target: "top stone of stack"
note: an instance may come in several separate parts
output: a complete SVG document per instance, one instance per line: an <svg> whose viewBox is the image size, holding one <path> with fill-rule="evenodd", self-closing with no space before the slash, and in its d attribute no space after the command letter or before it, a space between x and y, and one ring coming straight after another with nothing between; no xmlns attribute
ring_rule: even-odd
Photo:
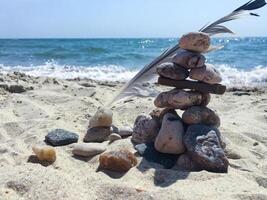
<svg viewBox="0 0 267 200"><path fill-rule="evenodd" d="M202 53L206 52L209 49L210 45L210 38L208 34L200 32L191 32L182 36L179 43L180 48L191 51Z"/></svg>

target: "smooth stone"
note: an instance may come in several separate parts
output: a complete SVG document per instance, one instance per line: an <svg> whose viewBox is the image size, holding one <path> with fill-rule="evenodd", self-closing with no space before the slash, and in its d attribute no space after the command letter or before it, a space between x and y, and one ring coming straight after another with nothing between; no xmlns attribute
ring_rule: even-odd
<svg viewBox="0 0 267 200"><path fill-rule="evenodd" d="M200 32L191 32L184 35L180 38L179 44L180 48L187 50L198 52L205 52L209 49L210 45L210 38L208 34Z"/></svg>
<svg viewBox="0 0 267 200"><path fill-rule="evenodd" d="M79 137L78 134L64 130L65 129L56 129L48 133L45 137L45 141L53 146L58 146L67 145L72 143L76 143L77 142Z"/></svg>
<svg viewBox="0 0 267 200"><path fill-rule="evenodd" d="M202 100L200 105L203 106L207 106L209 103L211 99L211 95L208 93L202 93Z"/></svg>
<svg viewBox="0 0 267 200"><path fill-rule="evenodd" d="M98 110L97 111L90 119L89 124L89 128L98 127L110 127L112 124L112 118L113 114L111 110L103 108L102 108Z"/></svg>
<svg viewBox="0 0 267 200"><path fill-rule="evenodd" d="M118 130L118 134L123 137L131 136L133 133L133 128L125 126L126 127L119 127Z"/></svg>
<svg viewBox="0 0 267 200"><path fill-rule="evenodd" d="M168 169L172 168L176 164L178 157L177 155L173 154L168 154L159 152L155 149L154 144L153 142L149 142L151 143L141 144L135 145L135 148L139 154L139 155L143 157L149 162L157 163L161 165L165 168Z"/></svg>
<svg viewBox="0 0 267 200"><path fill-rule="evenodd" d="M184 131L184 127L182 122L180 118L170 113L168 113L164 115L161 128L155 140L155 149L161 153L178 154L185 152L185 148L183 142Z"/></svg>
<svg viewBox="0 0 267 200"><path fill-rule="evenodd" d="M99 168L101 169L105 169L113 171L121 172L125 172L137 164L137 160L134 154L130 152L130 151L126 149L121 149L123 150L112 151L101 154L99 158Z"/></svg>
<svg viewBox="0 0 267 200"><path fill-rule="evenodd" d="M103 145L98 143L78 143L80 144L75 144L72 151L73 154L78 156L89 157L94 156L98 154L103 153L106 149L107 148Z"/></svg>
<svg viewBox="0 0 267 200"><path fill-rule="evenodd" d="M229 163L222 146L220 136L218 130L208 126L200 125L193 125L189 126L184 137L184 143L187 149L189 154L194 162L198 163L201 168L208 171L222 173L227 173Z"/></svg>
<svg viewBox="0 0 267 200"><path fill-rule="evenodd" d="M42 161L55 162L56 160L56 153L55 148L54 148L50 146L33 146L32 149L34 153L40 161Z"/></svg>
<svg viewBox="0 0 267 200"><path fill-rule="evenodd" d="M187 69L191 69L195 68L202 67L205 63L206 58L202 55L198 53L194 52L192 52L184 50L180 50L170 58L170 61L174 63Z"/></svg>
<svg viewBox="0 0 267 200"><path fill-rule="evenodd" d="M146 114L140 114L136 119L134 125L133 131L132 138L131 140L136 143L144 143L154 141L160 129L160 125L157 120L154 119L150 116Z"/></svg>
<svg viewBox="0 0 267 200"><path fill-rule="evenodd" d="M189 77L192 79L205 82L205 83L212 84L217 84L221 82L222 80L222 78L219 71L215 69L215 67L213 65L209 64L205 64L204 66L199 68L191 69Z"/></svg>
<svg viewBox="0 0 267 200"><path fill-rule="evenodd" d="M86 142L102 142L108 140L109 135L112 133L111 128L109 127L92 127L94 128L89 128L87 131L86 135L84 137L83 141Z"/></svg>
<svg viewBox="0 0 267 200"><path fill-rule="evenodd" d="M186 153L187 154L184 154L180 155L177 161L176 165L178 169L188 171L201 171L201 169L198 165L197 163L192 160L191 156Z"/></svg>
<svg viewBox="0 0 267 200"><path fill-rule="evenodd" d="M113 133L109 135L109 141L111 142L122 139L122 138L119 134Z"/></svg>
<svg viewBox="0 0 267 200"><path fill-rule="evenodd" d="M152 118L156 120L161 124L162 124L162 121L165 114L170 113L181 119L174 109L164 108L156 108L152 110L149 114Z"/></svg>
<svg viewBox="0 0 267 200"><path fill-rule="evenodd" d="M204 106L193 106L185 110L185 111L182 116L182 119L184 123L189 124L201 124L213 126L218 127L220 126L220 119L218 115L212 110Z"/></svg>
<svg viewBox="0 0 267 200"><path fill-rule="evenodd" d="M173 90L165 92L160 93L154 101L154 105L157 107L161 108L180 109L185 109L192 106L196 105L200 105L202 101L202 97L201 93L192 91L186 91L179 89L173 89Z"/></svg>
<svg viewBox="0 0 267 200"><path fill-rule="evenodd" d="M156 71L159 75L163 77L168 78L175 80L182 80L186 79L189 75L189 71L182 67L170 62L165 62L167 63L162 63L161 65L157 67Z"/></svg>

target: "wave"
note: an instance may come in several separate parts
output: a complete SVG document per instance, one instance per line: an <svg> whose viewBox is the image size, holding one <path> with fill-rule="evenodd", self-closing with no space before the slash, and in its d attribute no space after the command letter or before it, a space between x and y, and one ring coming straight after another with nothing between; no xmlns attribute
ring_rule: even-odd
<svg viewBox="0 0 267 200"><path fill-rule="evenodd" d="M139 70L129 70L129 67L115 65L87 66L60 65L52 61L53 62L47 62L43 65L33 66L6 66L0 63L0 72L5 74L9 72L16 71L23 72L29 75L35 76L39 76L54 77L63 79L84 78L95 79L93 80L117 81L124 82L130 80ZM222 75L223 81L222 83L230 87L267 87L267 67L263 66L257 66L249 70L241 70L230 66L225 64L220 65L215 65Z"/></svg>

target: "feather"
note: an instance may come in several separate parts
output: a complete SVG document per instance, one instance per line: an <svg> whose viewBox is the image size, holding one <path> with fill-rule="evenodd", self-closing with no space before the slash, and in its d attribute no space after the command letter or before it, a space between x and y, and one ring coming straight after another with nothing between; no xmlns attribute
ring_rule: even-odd
<svg viewBox="0 0 267 200"><path fill-rule="evenodd" d="M109 106L116 101L120 100L127 97L130 98L134 96L146 96L150 92L148 87L144 87L144 84L154 78L156 74L156 67L161 63L167 58L172 55L180 49L178 44L166 51L149 64L147 65L134 76L122 89L119 93L107 106ZM214 35L220 33L233 33L231 30L220 24L230 21L234 20L239 18L245 14L250 10L254 10L262 7L266 4L265 0L251 0L245 4L235 10L231 13L209 25L205 26L198 31L204 32L210 35ZM257 14L253 13L248 13L253 16L258 16Z"/></svg>
<svg viewBox="0 0 267 200"><path fill-rule="evenodd" d="M252 0L250 1L236 9L231 13L223 17L218 20L207 26L205 26L198 31L203 32L210 34L208 35L212 35L222 33L233 33L231 30L224 26L220 25L220 24L237 19L245 15L258 16L260 15L253 13L248 13L248 11L257 9L262 7L266 5L266 4L265 0Z"/></svg>

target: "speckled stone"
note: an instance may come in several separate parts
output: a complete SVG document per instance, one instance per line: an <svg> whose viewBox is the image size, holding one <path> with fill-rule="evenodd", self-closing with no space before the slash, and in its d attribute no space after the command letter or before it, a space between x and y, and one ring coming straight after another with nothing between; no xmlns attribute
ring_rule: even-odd
<svg viewBox="0 0 267 200"><path fill-rule="evenodd" d="M48 133L45 137L45 141L53 146L58 146L67 145L72 143L76 143L77 142L79 137L78 134L64 130L65 129L56 129Z"/></svg>
<svg viewBox="0 0 267 200"><path fill-rule="evenodd" d="M208 171L221 173L225 173L228 171L228 167L229 163L224 152L221 142L220 135L218 129L207 126L201 125L193 125L189 126L184 137L184 143L187 149L189 154L193 160L195 162L203 169Z"/></svg>
<svg viewBox="0 0 267 200"><path fill-rule="evenodd" d="M158 66L156 70L159 75L163 77L175 80L182 80L186 79L189 75L189 71L184 68L176 64L169 62L165 62L167 63L163 63L159 66Z"/></svg>
<svg viewBox="0 0 267 200"><path fill-rule="evenodd" d="M174 63L187 69L191 69L201 67L205 64L205 60L206 60L204 56L198 53L184 50L180 50L170 58L170 61Z"/></svg>
<svg viewBox="0 0 267 200"><path fill-rule="evenodd" d="M178 89L173 89L173 90L165 92L160 93L156 98L154 102L154 105L157 107L161 108L180 109L186 109L189 107L196 105L200 105L202 101L202 97L201 93L192 91L186 91Z"/></svg>
<svg viewBox="0 0 267 200"><path fill-rule="evenodd" d="M210 84L216 84L221 82L222 80L222 78L219 71L217 70L216 69L213 65L209 64L205 64L203 67L192 69L190 72L190 78L196 80L204 82Z"/></svg>
<svg viewBox="0 0 267 200"><path fill-rule="evenodd" d="M180 48L187 50L198 52L205 52L209 49L210 43L210 38L208 34L200 32L191 32L184 35L180 38L179 44Z"/></svg>
<svg viewBox="0 0 267 200"><path fill-rule="evenodd" d="M134 125L133 131L132 140L134 143L144 143L154 141L160 129L160 123L156 120L154 119L150 116L146 114L140 114L136 119Z"/></svg>
<svg viewBox="0 0 267 200"><path fill-rule="evenodd" d="M218 127L220 126L220 119L218 115L212 110L204 106L193 106L185 110L185 111L182 116L182 119L184 123L189 124L201 124L213 126Z"/></svg>

